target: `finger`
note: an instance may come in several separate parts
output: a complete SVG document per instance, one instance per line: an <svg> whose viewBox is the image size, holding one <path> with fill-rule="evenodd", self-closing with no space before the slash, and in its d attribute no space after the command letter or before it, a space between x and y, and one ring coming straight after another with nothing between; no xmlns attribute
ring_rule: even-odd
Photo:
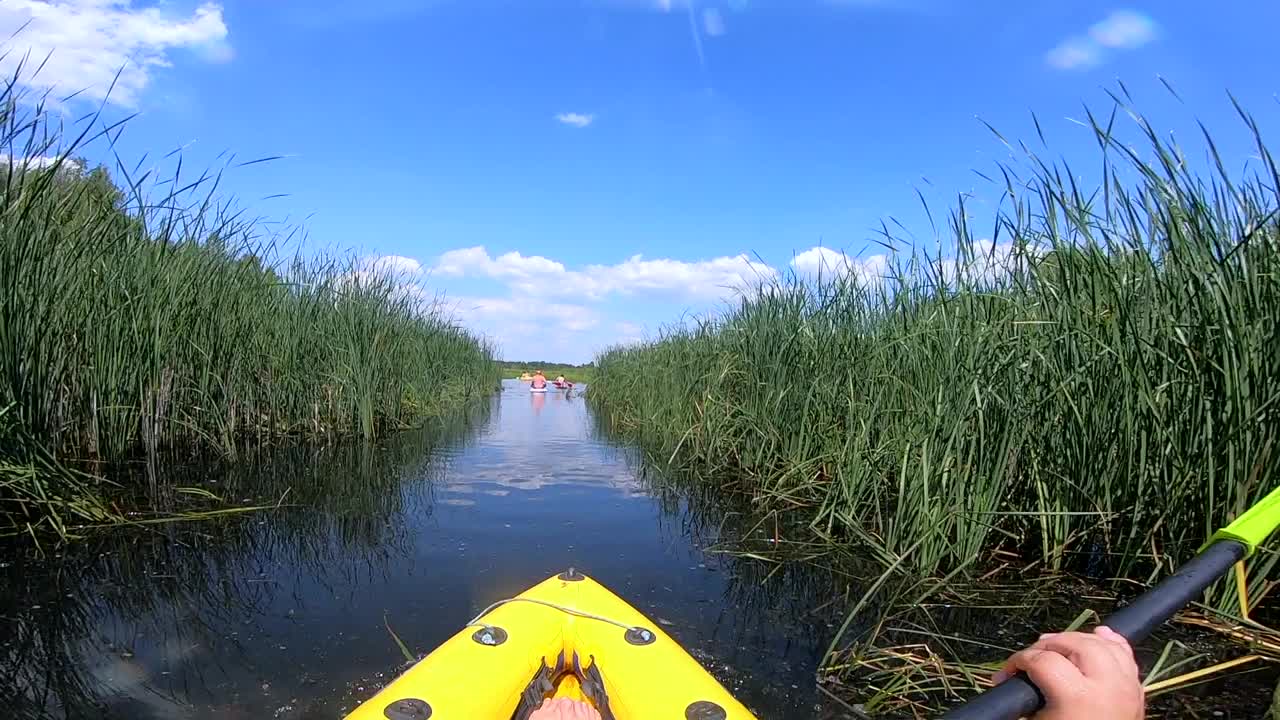
<svg viewBox="0 0 1280 720"><path fill-rule="evenodd" d="M1117 662L1133 677L1139 673L1133 648L1126 638L1108 627L1099 625L1094 631L1095 635L1110 644L1110 649Z"/></svg>
<svg viewBox="0 0 1280 720"><path fill-rule="evenodd" d="M1017 664L1018 655L1016 654L1008 658L999 670L992 674L992 682L997 685L1003 683L1015 674L1021 669ZM1030 650L1048 650L1045 642L1058 636L1062 633L1044 633L1039 636L1038 641L1027 647L1023 652Z"/></svg>
<svg viewBox="0 0 1280 720"><path fill-rule="evenodd" d="M1073 632L1061 634L1038 641L1032 648L1056 652L1072 662L1085 676L1094 677L1125 671L1122 649L1113 642L1101 639L1093 635Z"/></svg>
<svg viewBox="0 0 1280 720"><path fill-rule="evenodd" d="M1106 653L1110 655L1118 671L1129 677L1137 677L1139 672L1135 658L1134 652L1128 641L1120 634L1105 626L1100 626L1094 629L1092 635Z"/></svg>
<svg viewBox="0 0 1280 720"><path fill-rule="evenodd" d="M1128 640L1114 630L1105 625L1101 625L1094 628L1093 633L1099 637L1114 642L1121 643L1128 646Z"/></svg>
<svg viewBox="0 0 1280 720"><path fill-rule="evenodd" d="M1068 697L1082 694L1085 689L1085 677L1077 667L1068 658L1057 652L1033 648L1029 648L1013 655L1006 665L1024 672L1046 697Z"/></svg>

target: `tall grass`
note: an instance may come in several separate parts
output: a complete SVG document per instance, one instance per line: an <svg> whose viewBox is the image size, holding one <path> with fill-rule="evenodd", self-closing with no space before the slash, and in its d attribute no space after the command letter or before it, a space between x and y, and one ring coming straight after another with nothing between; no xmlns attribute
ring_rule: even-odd
<svg viewBox="0 0 1280 720"><path fill-rule="evenodd" d="M419 283L343 257L278 257L283 238L220 199L219 175L207 173L188 179L179 171L165 178L117 162L118 187L104 168L88 170L73 159L86 143L112 143L121 129L93 117L69 129L9 83L0 93L0 325L0 408L7 408L0 429L0 458L11 468L32 466L32 457L119 462L171 452L214 451L233 456L241 448L285 437L355 435L371 440L396 429L416 425L493 391L498 374L488 344L455 325ZM56 506L71 507L71 497L85 497L85 485L57 467L2 473L0 498L14 527L45 523ZM38 477L62 502L9 502L32 494Z"/></svg>
<svg viewBox="0 0 1280 720"><path fill-rule="evenodd" d="M602 352L588 397L616 427L729 489L746 492L761 511L786 515L832 542L856 542L886 567L937 575L966 570L1002 548L1049 569L1070 568L1145 580L1191 555L1207 536L1276 485L1280 414L1280 272L1276 167L1250 115L1239 113L1257 145L1253 171L1234 176L1225 170L1207 133L1205 173L1134 113L1145 148L1136 151L1113 134L1116 115L1093 122L1103 168L1099 188L1080 187L1071 168L1027 152L1026 161L1002 167L1003 191L990 239L976 236L963 201L949 217L954 259L900 251L881 275L848 265L814 281L795 277L754 292L720 317L669 330L655 341ZM1276 563L1273 551L1256 557L1250 577L1256 592ZM902 247L886 229L885 245Z"/></svg>

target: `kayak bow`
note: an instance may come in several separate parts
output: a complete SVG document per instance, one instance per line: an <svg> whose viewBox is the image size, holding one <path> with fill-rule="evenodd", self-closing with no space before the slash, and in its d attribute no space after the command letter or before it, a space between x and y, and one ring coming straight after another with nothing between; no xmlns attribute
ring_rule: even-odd
<svg viewBox="0 0 1280 720"><path fill-rule="evenodd" d="M1174 574L1105 619L1103 624L1124 637L1132 644L1147 638L1154 630L1203 593L1205 589L1237 563L1253 554L1261 543L1280 525L1280 488L1276 488L1229 525L1215 533L1202 551ZM1011 720L1032 715L1044 706L1044 698L1040 691L1022 672L943 715L943 720Z"/></svg>
<svg viewBox="0 0 1280 720"><path fill-rule="evenodd" d="M604 720L631 720L661 718L694 718L698 720L754 720L754 716L672 639L640 612L592 579L571 569L547 579L516 597L494 603L454 636L350 714L346 720L480 720L523 720L547 698L566 697L592 704Z"/></svg>

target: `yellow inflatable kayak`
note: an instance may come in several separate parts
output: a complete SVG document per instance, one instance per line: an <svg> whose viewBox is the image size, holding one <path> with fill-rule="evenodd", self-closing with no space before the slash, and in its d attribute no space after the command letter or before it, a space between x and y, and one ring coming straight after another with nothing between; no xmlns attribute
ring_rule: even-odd
<svg viewBox="0 0 1280 720"><path fill-rule="evenodd" d="M571 569L537 585L514 598L495 603L462 630L350 714L347 720L524 720L548 698L567 697L591 703L605 720L751 720L755 717L685 651L641 613L595 581Z"/></svg>

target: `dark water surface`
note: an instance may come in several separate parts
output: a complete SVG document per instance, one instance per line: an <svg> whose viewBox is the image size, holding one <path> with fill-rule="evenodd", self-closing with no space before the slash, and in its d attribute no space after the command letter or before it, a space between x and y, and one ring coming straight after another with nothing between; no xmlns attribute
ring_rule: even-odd
<svg viewBox="0 0 1280 720"><path fill-rule="evenodd" d="M524 384L509 381L486 409L446 430L405 434L377 448L293 449L216 468L174 470L174 485L201 488L237 502L284 498L286 508L216 521L161 525L92 537L42 559L5 558L0 576L0 697L14 699L19 717L168 718L339 718L400 671L404 660L387 627L419 656L449 637L478 610L571 565L586 571L652 617L763 718L814 717L820 700L812 678L832 628L805 611L828 600L831 590L791 569L769 576L770 566L703 550L715 541L722 517L673 492L653 489L632 452L599 438L582 398L561 393L531 395Z"/></svg>

